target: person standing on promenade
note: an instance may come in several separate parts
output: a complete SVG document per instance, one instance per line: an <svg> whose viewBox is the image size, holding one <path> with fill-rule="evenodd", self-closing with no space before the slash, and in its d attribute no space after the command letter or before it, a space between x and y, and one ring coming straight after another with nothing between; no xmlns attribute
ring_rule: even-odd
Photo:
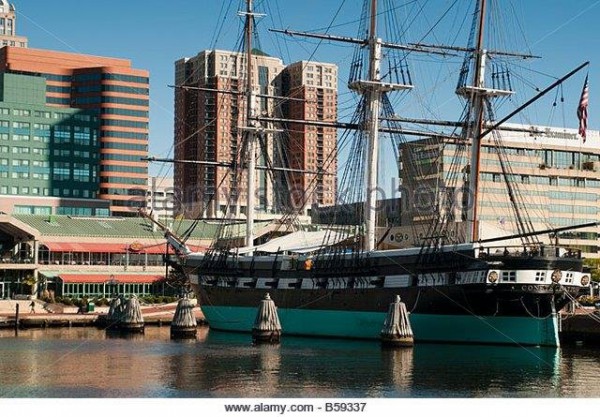
<svg viewBox="0 0 600 417"><path fill-rule="evenodd" d="M30 313L31 313L35 314L35 303L33 300L30 305Z"/></svg>

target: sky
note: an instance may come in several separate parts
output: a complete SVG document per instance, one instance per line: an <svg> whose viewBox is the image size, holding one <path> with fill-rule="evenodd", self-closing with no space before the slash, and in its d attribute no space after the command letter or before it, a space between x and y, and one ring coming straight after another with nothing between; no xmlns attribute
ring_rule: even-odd
<svg viewBox="0 0 600 417"><path fill-rule="evenodd" d="M242 0L172 0L168 2L152 0L104 0L100 2L75 0L13 0L17 10L17 33L29 37L29 47L130 59L134 68L150 71L150 154L160 157L172 156L173 130L173 98L174 62L179 58L194 56L200 51L213 48L236 50L241 19L234 13L243 7ZM521 21L502 27L510 38L526 39L527 51L545 57L534 64L529 74L536 78L535 85L543 88L553 80L540 74L563 75L584 61L591 61L589 72L590 103L589 110L589 129L600 129L600 119L596 110L600 105L596 92L600 93L600 31L597 27L600 21L600 0L493 0L492 4L501 4ZM345 66L353 52L348 46L336 47L327 42L303 41L267 32L268 27L324 32L330 26L329 32L349 36L356 36L356 23L362 0L255 0L257 9L267 14L259 23L262 49L271 55L283 57L285 64L308 58L337 63L340 67L340 117L347 117L355 100L345 92ZM460 58L431 73L417 69L414 76L422 83L415 86L417 100L401 103L399 113L411 113L417 103L424 104L434 113L445 116L456 112L458 101L450 95L430 92L429 88L442 77L455 86ZM577 127L575 112L586 71L573 78L563 89L564 109L541 108L542 124ZM427 33L424 24L410 25L405 35L407 41L426 41L433 43L451 40L460 45L465 37L450 37L449 33L457 24L457 18L448 17L434 32ZM452 3L466 11L471 0L433 0L418 2L410 0L390 0L392 7L408 12L423 4L432 11L428 14L431 25ZM152 166L150 171L154 176L168 168ZM522 97L529 98L535 93L532 88ZM417 57L414 61L422 63L430 58Z"/></svg>

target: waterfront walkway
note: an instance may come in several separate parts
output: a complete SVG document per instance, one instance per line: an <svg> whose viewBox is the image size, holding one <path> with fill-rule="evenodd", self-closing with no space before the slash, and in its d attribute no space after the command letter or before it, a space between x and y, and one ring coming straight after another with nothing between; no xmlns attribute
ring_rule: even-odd
<svg viewBox="0 0 600 417"><path fill-rule="evenodd" d="M45 303L39 300L34 300L35 304L35 313L30 313L31 309L30 305L33 300L0 300L0 328L5 327L9 327L14 324L17 303L19 306L19 322L24 327L83 326L92 326L96 324L99 316L107 313L109 308L105 306L101 307L95 307L94 312L87 312L79 315L77 307ZM170 324L176 309L177 303L168 303L170 304L152 305L147 305L141 307L145 323L151 325L166 325ZM203 323L205 319L199 307L194 309L198 323Z"/></svg>

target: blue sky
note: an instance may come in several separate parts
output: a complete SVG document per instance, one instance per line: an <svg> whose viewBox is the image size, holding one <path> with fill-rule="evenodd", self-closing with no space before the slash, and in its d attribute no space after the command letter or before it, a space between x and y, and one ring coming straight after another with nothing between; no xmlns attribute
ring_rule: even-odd
<svg viewBox="0 0 600 417"><path fill-rule="evenodd" d="M234 13L240 7L241 0L205 0L139 1L105 0L98 2L75 0L14 0L18 13L18 33L29 37L30 47L132 59L133 67L150 70L151 77L150 154L166 157L172 149L173 127L173 90L166 85L173 84L173 62L208 48L235 49L241 21ZM508 37L527 40L528 48L519 50L532 52L545 58L531 64L535 71L560 76L586 60L590 60L590 129L600 129L600 119L597 115L600 73L600 0L495 0L520 19L504 26ZM310 30L335 26L329 32L352 36L356 34L355 23L362 4L361 0L330 1L316 0L293 1L289 0L255 0L258 9L268 14L260 23L262 49L272 55L281 55L286 63L306 59L313 54L313 59L334 62L341 66L350 59L352 50L347 47L336 48L326 43L318 45L316 41L302 42L295 38L290 40L267 32L267 28L284 27L302 30ZM576 127L575 111L585 73L576 77L563 88L564 110L556 110L552 117L548 116L552 109L543 107L536 111L543 118L540 122L569 127ZM455 64L448 64L428 74L419 69L415 70L421 92L414 93L423 101L428 93L428 89L443 73L450 85L455 84L458 70ZM456 17L447 19L436 30L424 38L425 24L412 25L406 36L407 41L423 39L429 42L449 40L450 27L457 26ZM458 102L450 95L446 96L435 93L435 99L427 98L427 105L443 116L454 113ZM465 11L471 0L435 0L426 2L431 11L428 19L433 23L449 5L455 2ZM552 80L530 70L535 86L547 86ZM340 114L346 114L353 101L348 95L340 95ZM400 9L414 10L416 2L404 0L391 2ZM399 113L411 113L414 101L400 105ZM345 70L340 70L340 85L345 84ZM465 38L465 34L453 39L458 46ZM533 94L532 90L523 92L525 100ZM416 58L417 63L428 58ZM215 43L215 32L220 34ZM230 11L223 17L224 10Z"/></svg>

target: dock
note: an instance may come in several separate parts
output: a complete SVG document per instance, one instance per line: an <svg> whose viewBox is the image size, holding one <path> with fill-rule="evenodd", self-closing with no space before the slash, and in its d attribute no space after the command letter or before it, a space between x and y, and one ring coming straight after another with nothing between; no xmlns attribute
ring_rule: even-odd
<svg viewBox="0 0 600 417"><path fill-rule="evenodd" d="M27 313L28 310L20 306L23 313L19 313L19 329L63 327L93 327L106 328L108 321L106 320L107 312L101 309L95 312L77 313L77 308L65 308L65 312L60 312L53 306L47 309L42 309L41 306L36 307L36 313ZM177 303L169 303L171 304L143 306L142 311L145 325L152 326L169 326L173 318ZM15 328L15 302L0 301L0 329L11 330ZM194 312L199 326L206 325L206 321L200 309L196 308Z"/></svg>
<svg viewBox="0 0 600 417"><path fill-rule="evenodd" d="M582 342L586 344L600 344L600 310L589 308L581 308L572 313L561 313L560 319L561 321L560 333L559 333L561 342L568 343Z"/></svg>

